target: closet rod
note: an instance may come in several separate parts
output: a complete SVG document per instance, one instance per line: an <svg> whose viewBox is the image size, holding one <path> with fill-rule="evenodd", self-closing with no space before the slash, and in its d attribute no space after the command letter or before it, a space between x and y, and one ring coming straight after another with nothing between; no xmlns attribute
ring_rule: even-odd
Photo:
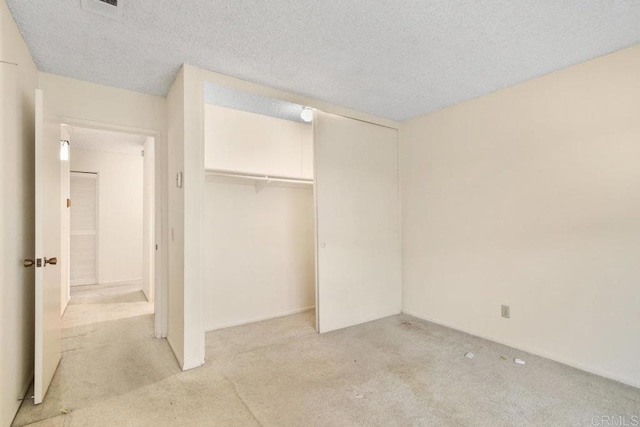
<svg viewBox="0 0 640 427"><path fill-rule="evenodd" d="M279 182L289 183L306 184L313 184L313 179L308 179L292 178L281 176L263 175L244 173L230 171L218 170L206 170L205 173L207 175L224 177L235 178L248 179L256 181Z"/></svg>

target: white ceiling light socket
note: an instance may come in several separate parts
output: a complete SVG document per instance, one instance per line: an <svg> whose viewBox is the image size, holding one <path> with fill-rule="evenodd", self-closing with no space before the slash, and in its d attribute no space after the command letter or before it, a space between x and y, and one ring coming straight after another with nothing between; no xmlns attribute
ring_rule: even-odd
<svg viewBox="0 0 640 427"><path fill-rule="evenodd" d="M123 4L124 0L82 0L81 4L83 9L112 19L121 20L122 14Z"/></svg>
<svg viewBox="0 0 640 427"><path fill-rule="evenodd" d="M300 114L301 118L303 121L308 123L312 122L313 118L313 111L311 107L304 107Z"/></svg>

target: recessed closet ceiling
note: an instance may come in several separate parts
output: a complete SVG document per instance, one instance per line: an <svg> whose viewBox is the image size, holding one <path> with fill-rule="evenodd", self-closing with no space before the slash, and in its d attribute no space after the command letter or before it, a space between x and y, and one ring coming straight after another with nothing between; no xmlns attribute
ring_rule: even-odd
<svg viewBox="0 0 640 427"><path fill-rule="evenodd" d="M301 115L304 106L260 95L242 91L232 88L206 82L204 90L204 98L206 103L219 106L278 118L306 124L311 124L302 120Z"/></svg>
<svg viewBox="0 0 640 427"><path fill-rule="evenodd" d="M39 68L43 71L165 97L182 62L392 119L402 120L467 100L640 42L640 1L558 0L401 0L397 1L343 0L256 1L236 0L124 0L123 18L118 21L87 12L81 8L79 0L6 0Z"/></svg>
<svg viewBox="0 0 640 427"><path fill-rule="evenodd" d="M93 129L75 126L65 126L66 129L70 136L70 142L72 153L74 148L131 154L135 154L140 153L148 136L103 130Z"/></svg>

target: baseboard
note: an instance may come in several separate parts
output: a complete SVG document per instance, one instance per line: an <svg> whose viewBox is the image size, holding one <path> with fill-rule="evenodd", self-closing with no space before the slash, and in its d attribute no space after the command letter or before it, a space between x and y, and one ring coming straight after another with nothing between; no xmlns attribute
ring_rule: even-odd
<svg viewBox="0 0 640 427"><path fill-rule="evenodd" d="M33 383L34 377L34 373L32 372L29 376L20 394L19 393L19 398L27 400L27 394L29 391ZM16 404L13 416L11 420L12 423L14 420L23 402L17 399L16 400Z"/></svg>
<svg viewBox="0 0 640 427"><path fill-rule="evenodd" d="M81 279L79 280L70 280L69 285L70 287L85 286L90 286L95 285L97 284L97 280L90 279L90 280Z"/></svg>
<svg viewBox="0 0 640 427"><path fill-rule="evenodd" d="M31 372L30 377L29 375L28 380L23 388L22 392L20 396L23 398L26 396L29 390L29 389L33 383L34 379L34 372Z"/></svg>
<svg viewBox="0 0 640 427"><path fill-rule="evenodd" d="M143 280L142 278L132 278L130 279L121 280L106 282L102 282L98 283L98 285L103 286L115 286L119 285L130 284L140 282L141 285Z"/></svg>
<svg viewBox="0 0 640 427"><path fill-rule="evenodd" d="M71 297L68 297L66 300L66 301L62 310L62 314L63 316L68 306L71 299Z"/></svg>
<svg viewBox="0 0 640 427"><path fill-rule="evenodd" d="M186 363L181 358L176 351L174 346L168 336L164 339L166 339L182 371L185 371L196 368L200 366L204 365L205 361L203 360L191 360Z"/></svg>
<svg viewBox="0 0 640 427"><path fill-rule="evenodd" d="M441 321L437 319L411 312L403 309L403 313L429 322L455 330L484 339L544 358L566 365L573 368L619 382L633 387L640 388L640 381L618 375L605 370L556 356L547 352L525 346L517 345L512 344L488 335L479 334L473 331L458 327L447 322Z"/></svg>
<svg viewBox="0 0 640 427"><path fill-rule="evenodd" d="M183 369L184 371L184 364L182 359L178 354L175 349L174 345L172 344L171 340L168 336L165 338L177 361L179 365L180 369Z"/></svg>
<svg viewBox="0 0 640 427"><path fill-rule="evenodd" d="M303 308L291 310L270 315L236 321L214 326L212 327L205 328L205 332L210 332L231 327L272 319L301 313L315 309L315 305Z"/></svg>
<svg viewBox="0 0 640 427"><path fill-rule="evenodd" d="M116 286L135 283L140 283L142 290L142 278L131 278L133 279L120 280L116 281L104 282L93 283L81 284L72 284L69 286L73 287L96 286Z"/></svg>
<svg viewBox="0 0 640 427"><path fill-rule="evenodd" d="M199 367L205 364L205 361L203 360L193 360L195 361L190 361L184 364L183 367L183 371L185 371Z"/></svg>

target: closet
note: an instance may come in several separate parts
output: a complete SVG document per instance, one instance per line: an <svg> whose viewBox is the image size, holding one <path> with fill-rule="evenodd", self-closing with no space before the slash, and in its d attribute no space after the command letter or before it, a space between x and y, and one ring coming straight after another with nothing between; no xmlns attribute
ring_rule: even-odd
<svg viewBox="0 0 640 427"><path fill-rule="evenodd" d="M204 148L205 176L203 208L204 292L204 323L206 331L312 310L316 304L314 173L312 123L304 120L303 106L208 83L205 87L204 123ZM315 314L309 314L309 322L315 322Z"/></svg>
<svg viewBox="0 0 640 427"><path fill-rule="evenodd" d="M203 249L204 324L207 331L315 309L315 315L301 316L301 321L310 321L320 334L400 313L402 306L398 137L396 128L334 114L205 81L203 116L205 182L203 186L203 230L201 245Z"/></svg>

